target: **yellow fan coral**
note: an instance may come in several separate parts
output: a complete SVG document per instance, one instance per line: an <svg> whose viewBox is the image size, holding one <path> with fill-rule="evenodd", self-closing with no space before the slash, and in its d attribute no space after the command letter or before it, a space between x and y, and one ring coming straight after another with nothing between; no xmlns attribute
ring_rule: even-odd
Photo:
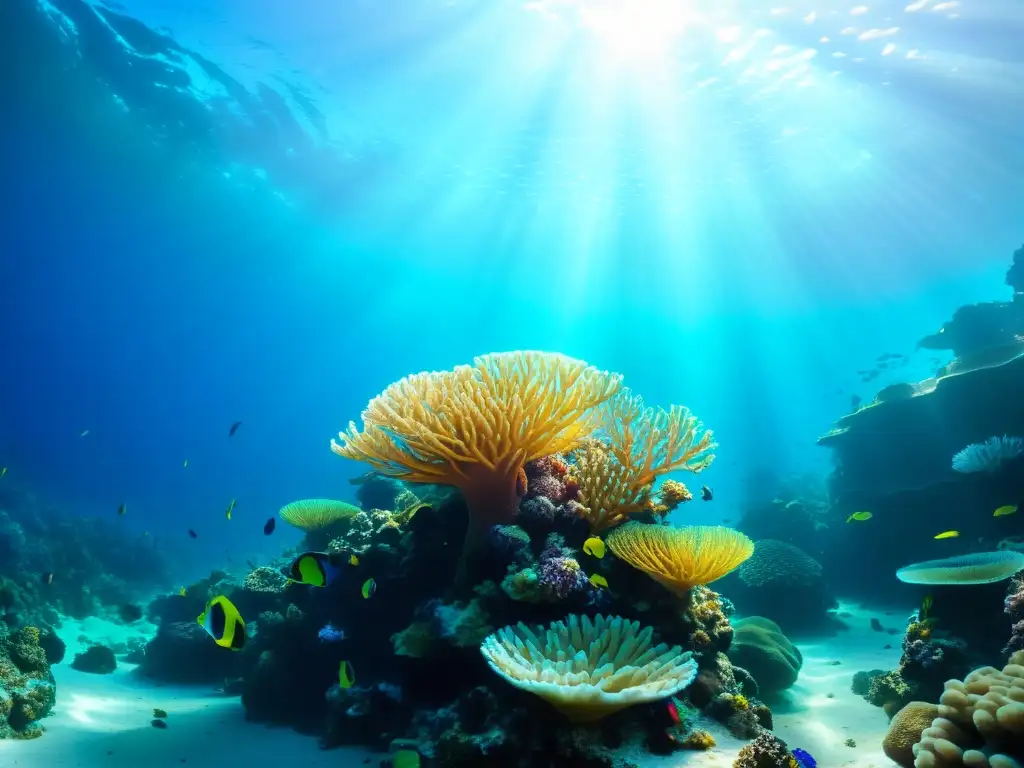
<svg viewBox="0 0 1024 768"><path fill-rule="evenodd" d="M280 510L279 515L283 521L295 527L308 532L322 529L340 521L350 519L361 512L359 507L344 502L327 499L306 499L289 503Z"/></svg>
<svg viewBox="0 0 1024 768"><path fill-rule="evenodd" d="M367 462L383 473L409 481L453 485L464 493L470 515L469 541L495 524L512 522L526 479L521 467L528 461L571 449L600 427L600 415L596 409L621 390L621 377L562 355L539 352L512 352L479 356L472 365L457 366L453 371L413 374L393 384L371 401L362 415L362 431L353 422L330 447L340 456Z"/></svg>
<svg viewBox="0 0 1024 768"><path fill-rule="evenodd" d="M686 688L696 676L697 666L689 652L683 653L678 646L651 645L653 631L649 626L641 631L639 622L630 622L620 617L581 617L571 614L566 620L553 623L548 628L506 627L486 638L480 648L491 668L513 685L542 697L574 722L596 721L629 706L659 700L676 694Z"/></svg>
<svg viewBox="0 0 1024 768"><path fill-rule="evenodd" d="M672 471L685 469L697 473L708 467L714 459L713 433L707 429L685 408L673 405L668 411L645 407L641 398L625 390L607 403L603 411L603 430L608 442L595 440L587 442L572 455L575 465L573 475L579 483L581 502L592 531L596 533L619 524L635 513L647 510L668 512L671 507L666 503L664 510L657 510L651 499L652 486L657 477ZM689 493L681 483L669 486L669 492ZM687 499L681 497L675 504Z"/></svg>
<svg viewBox="0 0 1024 768"><path fill-rule="evenodd" d="M683 595L693 587L710 583L728 574L750 557L755 549L753 541L740 532L730 528L713 526L691 526L679 528L633 522L615 529L606 538L606 545L616 556L650 576L678 595Z"/></svg>

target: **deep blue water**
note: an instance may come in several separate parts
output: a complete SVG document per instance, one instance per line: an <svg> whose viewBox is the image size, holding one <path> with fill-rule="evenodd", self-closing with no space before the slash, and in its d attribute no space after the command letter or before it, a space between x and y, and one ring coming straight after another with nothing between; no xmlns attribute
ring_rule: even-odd
<svg viewBox="0 0 1024 768"><path fill-rule="evenodd" d="M0 465L67 514L111 515L126 502L125 526L150 533L192 569L280 549L260 529L282 504L302 496L352 497L348 480L363 469L330 454L328 441L386 385L409 372L452 367L482 353L515 349L556 350L618 372L653 405L686 404L714 430L723 448L707 478L721 503L686 513L700 522L730 516L750 472L764 466L780 473L827 469L828 455L813 443L859 394L869 400L883 384L930 375L937 359L913 346L966 302L1006 298L1001 276L1024 234L1024 55L1014 43L1024 32L1024 13L1014 1L908 4L886 0L865 9L825 0L773 14L771 3L654 3L636 25L639 43L618 34L632 19L606 21L611 2L405 2L401 3L133 2L100 12L80 0L7 0L1 13L0 264ZM913 355L907 368L863 386L855 373L893 350ZM239 503L231 523L222 512L233 496Z"/></svg>

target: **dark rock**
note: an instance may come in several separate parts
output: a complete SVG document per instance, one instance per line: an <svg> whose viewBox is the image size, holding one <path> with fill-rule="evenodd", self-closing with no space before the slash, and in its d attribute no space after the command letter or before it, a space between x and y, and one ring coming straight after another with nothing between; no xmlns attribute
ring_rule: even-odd
<svg viewBox="0 0 1024 768"><path fill-rule="evenodd" d="M56 633L52 628L44 628L40 630L40 636L39 643L46 655L47 662L51 665L62 663L66 653L66 644Z"/></svg>
<svg viewBox="0 0 1024 768"><path fill-rule="evenodd" d="M139 669L144 676L171 682L191 683L220 681L227 677L234 676L239 654L216 645L203 628L194 622L172 622L161 626L156 637L147 645Z"/></svg>
<svg viewBox="0 0 1024 768"><path fill-rule="evenodd" d="M95 645L77 654L72 662L71 667L79 671L96 674L109 674L115 671L117 664L115 655L110 648L102 645Z"/></svg>

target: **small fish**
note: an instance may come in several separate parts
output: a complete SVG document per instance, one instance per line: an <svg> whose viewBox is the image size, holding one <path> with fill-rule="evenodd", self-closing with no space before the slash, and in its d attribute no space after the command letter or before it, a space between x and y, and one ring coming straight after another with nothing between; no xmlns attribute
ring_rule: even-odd
<svg viewBox="0 0 1024 768"><path fill-rule="evenodd" d="M3 467L1 468L0 469L0 478L1 478L6 475L7 471L7 467Z"/></svg>
<svg viewBox="0 0 1024 768"><path fill-rule="evenodd" d="M286 577L294 582L317 587L325 587L331 584L337 577L344 563L343 556L337 553L311 552L304 552L296 557L284 572Z"/></svg>
<svg viewBox="0 0 1024 768"><path fill-rule="evenodd" d="M121 516L125 515L127 510L126 505L126 503L122 503L118 508L117 513L120 517Z"/></svg>
<svg viewBox="0 0 1024 768"><path fill-rule="evenodd" d="M51 585L53 581L54 577L54 573L50 572L46 572L42 577L43 581L46 585Z"/></svg>
<svg viewBox="0 0 1024 768"><path fill-rule="evenodd" d="M90 430L89 429L85 429L80 433L80 437L83 438L89 435L90 434Z"/></svg>
<svg viewBox="0 0 1024 768"><path fill-rule="evenodd" d="M186 458L183 463L183 468L187 468L189 462L187 458Z"/></svg>
<svg viewBox="0 0 1024 768"><path fill-rule="evenodd" d="M675 703L670 698L666 706L669 717L674 725L681 725L681 718L679 714L678 708Z"/></svg>
<svg viewBox="0 0 1024 768"><path fill-rule="evenodd" d="M1015 505L1007 505L1001 506L994 511L993 516L998 517L1004 516L1016 513L1018 510L1018 506L1014 504ZM1 473L0 477L2 477Z"/></svg>
<svg viewBox="0 0 1024 768"><path fill-rule="evenodd" d="M183 586L179 590L178 595L181 597L185 597L187 594L187 588Z"/></svg>
<svg viewBox="0 0 1024 768"><path fill-rule="evenodd" d="M956 530L948 530L934 536L934 539L939 540L960 537L960 532Z"/></svg>
<svg viewBox="0 0 1024 768"><path fill-rule="evenodd" d="M164 720L158 719L153 719L151 722L151 726L157 729L168 729L168 724Z"/></svg>
<svg viewBox="0 0 1024 768"><path fill-rule="evenodd" d="M801 768L817 768L817 764L815 759L810 754L804 750L799 748L794 748L791 753Z"/></svg>
<svg viewBox="0 0 1024 768"><path fill-rule="evenodd" d="M233 498L226 509L225 513L226 519L230 521L232 518L232 513L235 508L236 504L236 500L237 499Z"/></svg>
<svg viewBox="0 0 1024 768"><path fill-rule="evenodd" d="M237 421L232 424L229 430L229 437L234 436L238 429L242 425L242 421Z"/></svg>
<svg viewBox="0 0 1024 768"><path fill-rule="evenodd" d="M191 538L196 539L197 537L197 533L192 529L188 529L188 534Z"/></svg>
<svg viewBox="0 0 1024 768"><path fill-rule="evenodd" d="M220 595L207 602L205 610L196 620L214 640L217 645L236 651L241 651L245 643L245 624L236 608L227 597Z"/></svg>
<svg viewBox="0 0 1024 768"><path fill-rule="evenodd" d="M588 579L589 583L596 588L602 588L607 589L609 585L606 579L602 575L598 574L593 574Z"/></svg>
<svg viewBox="0 0 1024 768"><path fill-rule="evenodd" d="M349 558L348 563L352 566L358 566L360 561L358 557L353 553Z"/></svg>
<svg viewBox="0 0 1024 768"><path fill-rule="evenodd" d="M703 485L700 491L701 497L703 501L709 501L713 500L713 491L708 485Z"/></svg>
<svg viewBox="0 0 1024 768"><path fill-rule="evenodd" d="M846 519L846 523L850 523L854 521L859 521L861 522L869 520L873 517L872 513L868 511L860 511L852 514Z"/></svg>
<svg viewBox="0 0 1024 768"><path fill-rule="evenodd" d="M606 545L599 537L591 536L584 543L582 549L584 553L600 559L604 557L606 552Z"/></svg>
<svg viewBox="0 0 1024 768"><path fill-rule="evenodd" d="M344 660L340 662L339 669L339 684L342 689L349 689L354 685L355 679L354 669L349 661Z"/></svg>
<svg viewBox="0 0 1024 768"><path fill-rule="evenodd" d="M420 768L421 764L421 756L416 750L408 749L402 749L397 751L391 756L390 763L391 768Z"/></svg>
<svg viewBox="0 0 1024 768"><path fill-rule="evenodd" d="M369 599L375 594L377 587L375 580L372 577L363 583L361 590L362 597L365 599Z"/></svg>
<svg viewBox="0 0 1024 768"><path fill-rule="evenodd" d="M276 525L276 519L272 517L268 519L263 528L263 533L266 535L270 535L274 532Z"/></svg>
<svg viewBox="0 0 1024 768"><path fill-rule="evenodd" d="M153 708L153 717L157 719L165 719L168 715L166 711L158 708Z"/></svg>
<svg viewBox="0 0 1024 768"><path fill-rule="evenodd" d="M142 537L145 538L149 537L150 533L148 530L143 532Z"/></svg>

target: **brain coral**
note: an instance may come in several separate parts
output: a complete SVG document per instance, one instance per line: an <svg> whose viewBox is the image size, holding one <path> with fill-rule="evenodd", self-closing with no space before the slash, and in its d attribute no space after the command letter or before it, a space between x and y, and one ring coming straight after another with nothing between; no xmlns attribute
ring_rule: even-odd
<svg viewBox="0 0 1024 768"><path fill-rule="evenodd" d="M913 747L916 768L1020 768L1024 763L1024 650L1010 656L1009 664L1000 671L992 667L983 667L972 672L962 681L952 680L947 682L938 707L938 716L922 734L921 741Z"/></svg>
<svg viewBox="0 0 1024 768"><path fill-rule="evenodd" d="M897 571L897 578L906 583L928 585L969 585L993 583L1007 579L1024 568L1024 553L1007 550L975 553L942 559L926 561L905 566Z"/></svg>
<svg viewBox="0 0 1024 768"><path fill-rule="evenodd" d="M753 555L741 565L738 571L739 578L746 584L751 586L780 585L807 585L815 583L822 577L822 565L796 546L774 539L763 539L755 542Z"/></svg>
<svg viewBox="0 0 1024 768"><path fill-rule="evenodd" d="M912 701L899 710L890 722L889 729L882 743L884 753L892 760L903 768L914 768L913 746L920 741L922 732L931 725L938 713L938 707L932 703L916 701Z"/></svg>
<svg viewBox="0 0 1024 768"><path fill-rule="evenodd" d="M796 682L802 663L802 655L783 633L776 623L763 617L753 616L733 622L734 632L732 643L727 653L731 662L751 672L762 692L769 693L781 691L791 686Z"/></svg>
<svg viewBox="0 0 1024 768"><path fill-rule="evenodd" d="M574 722L594 721L635 704L660 700L679 693L693 681L698 669L689 652L683 653L678 646L652 645L653 630L619 617L595 617L569 615L566 620L553 623L547 628L530 629L521 623L516 627L506 627L487 637L481 646L481 651L493 670L513 685L542 697Z"/></svg>

